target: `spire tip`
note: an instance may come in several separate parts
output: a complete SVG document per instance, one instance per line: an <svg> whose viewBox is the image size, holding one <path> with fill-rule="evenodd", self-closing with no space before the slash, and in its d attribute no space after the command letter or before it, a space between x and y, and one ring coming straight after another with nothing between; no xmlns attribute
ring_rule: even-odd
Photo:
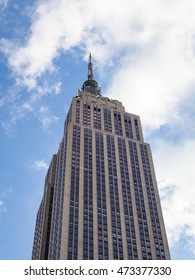
<svg viewBox="0 0 195 280"><path fill-rule="evenodd" d="M89 63L91 63L91 51L89 54Z"/></svg>
<svg viewBox="0 0 195 280"><path fill-rule="evenodd" d="M93 80L93 63L91 61L91 51L89 54L88 70L88 80Z"/></svg>

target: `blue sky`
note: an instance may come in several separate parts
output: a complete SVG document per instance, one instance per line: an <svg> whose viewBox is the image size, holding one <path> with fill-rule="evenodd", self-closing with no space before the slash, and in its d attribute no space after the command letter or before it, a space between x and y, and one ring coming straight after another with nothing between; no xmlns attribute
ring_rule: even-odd
<svg viewBox="0 0 195 280"><path fill-rule="evenodd" d="M1 148L0 175L0 259L31 259L31 254L36 214L42 195L45 175L52 156L57 150L62 137L65 117L73 96L87 77L87 61L89 52L92 52L95 76L102 88L102 94L121 101L125 104L126 111L140 115L146 141L151 145L171 253L173 259L195 259L195 175L194 171L195 161L195 74L195 6L194 1L178 0L96 0L92 1L80 0L49 0L29 1L0 0L0 144Z"/></svg>

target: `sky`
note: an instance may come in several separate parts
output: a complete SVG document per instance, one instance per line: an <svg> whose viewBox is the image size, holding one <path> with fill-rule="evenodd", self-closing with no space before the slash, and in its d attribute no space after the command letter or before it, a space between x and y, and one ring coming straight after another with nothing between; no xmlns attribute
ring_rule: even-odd
<svg viewBox="0 0 195 280"><path fill-rule="evenodd" d="M52 155L57 152L59 144L62 138L64 121L73 96L87 78L87 64L89 52L91 52L94 65L94 75L102 90L102 95L122 101L126 111L140 116L144 133L145 141L151 145L157 180L172 259L190 260L195 258L195 105L195 2L191 0L64 0L0 0L0 145L1 149L0 168L0 259L30 259L31 255L36 215L43 194L44 180Z"/></svg>

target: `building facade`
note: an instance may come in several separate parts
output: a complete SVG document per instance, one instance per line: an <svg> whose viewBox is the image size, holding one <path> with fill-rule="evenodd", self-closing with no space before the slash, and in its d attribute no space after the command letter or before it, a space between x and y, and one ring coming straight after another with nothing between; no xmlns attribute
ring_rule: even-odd
<svg viewBox="0 0 195 280"><path fill-rule="evenodd" d="M38 211L35 230L32 259L96 260L139 259L149 260L154 259L161 260L170 259L170 255L162 213L150 146L144 140L139 116L126 112L121 102L102 96L98 83L93 78L93 67L90 56L88 66L88 79L84 83L82 88L73 99L66 118L64 128L64 134L57 153L52 159L46 178L43 198Z"/></svg>

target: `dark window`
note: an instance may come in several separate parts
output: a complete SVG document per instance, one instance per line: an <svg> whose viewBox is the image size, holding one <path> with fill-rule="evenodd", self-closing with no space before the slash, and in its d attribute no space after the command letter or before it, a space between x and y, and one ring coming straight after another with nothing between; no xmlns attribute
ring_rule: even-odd
<svg viewBox="0 0 195 280"><path fill-rule="evenodd" d="M135 194L136 204L138 219L139 230L141 243L142 245L142 255L143 259L151 259L151 255L147 253L151 252L150 243L149 244L148 226L146 216L146 212L142 186L141 179L140 169L138 157L137 148L136 142L132 141L128 141L129 143L129 148L133 178Z"/></svg>
<svg viewBox="0 0 195 280"><path fill-rule="evenodd" d="M80 127L75 125L74 127L73 125L73 133L72 152L72 156L73 158L71 168L71 181L70 200L69 231L68 252L68 259L77 259L78 253L78 219L79 197L79 177L80 155Z"/></svg>
<svg viewBox="0 0 195 280"><path fill-rule="evenodd" d="M84 194L83 211L84 215L83 228L83 259L88 260L93 259L93 205L93 188L92 167L92 133L91 129L87 128L84 128L84 164L83 162L84 170L84 191L83 196Z"/></svg>
<svg viewBox="0 0 195 280"><path fill-rule="evenodd" d="M118 138L118 144L119 156L120 164L121 180L123 197L124 211L124 215L126 230L127 241L128 251L128 259L136 259L138 258L136 245L133 248L132 244L133 240L132 241L131 236L135 236L135 231L133 215L132 201L131 196L131 192L129 176L127 160L126 144L124 139L120 138Z"/></svg>
<svg viewBox="0 0 195 280"><path fill-rule="evenodd" d="M131 116L130 114L125 114L124 117L124 121L125 127L126 137L133 139L133 133L132 129Z"/></svg>
<svg viewBox="0 0 195 280"><path fill-rule="evenodd" d="M90 126L91 124L91 114L90 105L85 102L83 104L83 124L87 126Z"/></svg>
<svg viewBox="0 0 195 280"><path fill-rule="evenodd" d="M115 133L122 136L123 135L122 132L122 128L121 117L121 113L116 111L112 112L114 113L114 121L115 129Z"/></svg>
<svg viewBox="0 0 195 280"><path fill-rule="evenodd" d="M154 187L152 179L151 169L149 161L148 151L147 149L147 145L143 144L140 144L140 147L142 162L144 173L145 180L149 205L150 214L151 218L153 233L155 237L154 241L155 243L157 258L158 259L165 259L164 248L162 240L161 230L160 227L159 218L157 210L157 205L155 196L154 191ZM160 246L161 246L161 250L160 252L156 249Z"/></svg>
<svg viewBox="0 0 195 280"><path fill-rule="evenodd" d="M111 113L110 109L106 108L104 108L104 127L105 131L112 132L112 128L111 117Z"/></svg>
<svg viewBox="0 0 195 280"><path fill-rule="evenodd" d="M123 259L123 255L122 236L121 228L120 215L119 199L118 188L118 183L116 165L116 161L115 146L114 137L110 135L107 135L107 144L108 158L110 158L110 161L108 161L109 181L110 197L111 217L112 226L113 246L113 251L114 259Z"/></svg>
<svg viewBox="0 0 195 280"><path fill-rule="evenodd" d="M101 129L101 110L99 106L94 105L94 128L102 130Z"/></svg>
<svg viewBox="0 0 195 280"><path fill-rule="evenodd" d="M135 127L136 135L137 140L140 141L140 134L139 129L138 120L136 119L134 119L134 123Z"/></svg>

